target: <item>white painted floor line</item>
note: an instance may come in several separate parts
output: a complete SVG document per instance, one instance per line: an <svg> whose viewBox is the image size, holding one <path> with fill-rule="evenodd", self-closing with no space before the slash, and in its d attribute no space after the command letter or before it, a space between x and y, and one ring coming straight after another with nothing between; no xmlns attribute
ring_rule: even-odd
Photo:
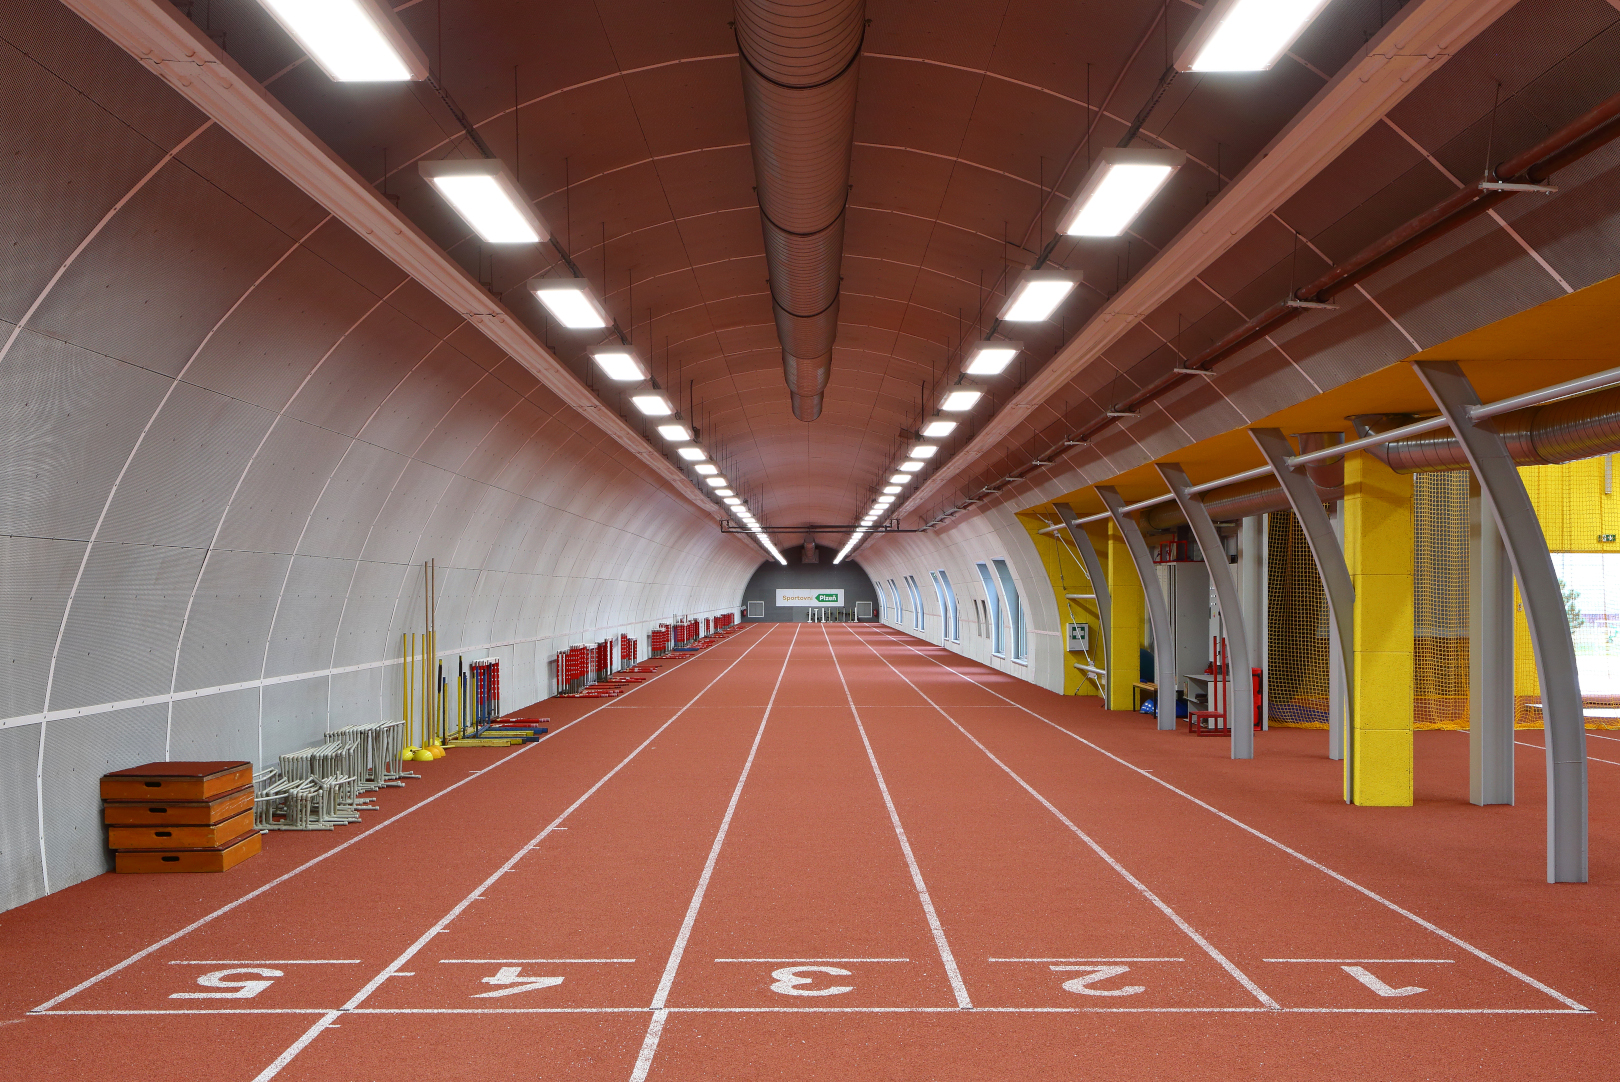
<svg viewBox="0 0 1620 1082"><path fill-rule="evenodd" d="M361 964L361 960L261 960L207 961L178 960L167 963L171 965L220 965L243 966L274 965L338 965Z"/></svg>
<svg viewBox="0 0 1620 1082"><path fill-rule="evenodd" d="M988 962L1015 963L1076 963L1089 962L1106 963L1129 962L1185 962L1184 958L1156 957L1080 958L1008 958L992 957L987 959Z"/></svg>
<svg viewBox="0 0 1620 1082"><path fill-rule="evenodd" d="M523 856L607 783L682 716L711 688L743 660L755 647L769 638L769 633L762 635L631 752L570 805L533 839L523 844L512 856L370 981L337 1011L329 1012L313 1025L256 1077L254 1082L266 1082L273 1078L322 1032L333 1024L342 1013L352 1011L441 932L475 900L515 866Z"/></svg>
<svg viewBox="0 0 1620 1082"><path fill-rule="evenodd" d="M1084 831L970 733L946 710L927 695L868 643L861 640L875 655L965 737L1123 878L1146 900L1158 909L1215 962L1268 1009L1281 1009L1280 1004L1266 993L1245 973L1195 929L1171 907L1155 894Z"/></svg>
<svg viewBox="0 0 1620 1082"><path fill-rule="evenodd" d="M637 960L633 958L553 958L551 959L439 959L439 964L490 964L501 965L593 963L633 963Z"/></svg>
<svg viewBox="0 0 1620 1082"><path fill-rule="evenodd" d="M901 821L847 683L829 634L824 625L823 633L870 764L939 954L959 1008L972 1009L972 1003Z"/></svg>
<svg viewBox="0 0 1620 1082"><path fill-rule="evenodd" d="M1393 959L1356 959L1350 958L1336 959L1314 958L1263 958L1263 962L1276 963L1377 964L1403 963L1408 964L1452 964L1454 959L1397 958Z"/></svg>
<svg viewBox="0 0 1620 1082"><path fill-rule="evenodd" d="M1564 1004L1573 1011L1591 1013L1589 1009L1545 984L1336 871L1181 789L1163 780L1036 712L1001 695L986 685L906 644L902 644L921 657L1015 706L1058 731L1293 857L1510 975Z"/></svg>
<svg viewBox="0 0 1620 1082"><path fill-rule="evenodd" d="M717 958L713 960L717 963L880 963L902 963L912 961L908 958L826 958L784 957L782 958Z"/></svg>
<svg viewBox="0 0 1620 1082"><path fill-rule="evenodd" d="M736 809L753 764L779 690L792 656L799 630L796 626L780 671L749 752L719 827L653 998L651 1006L653 1014L632 1071L631 1082L644 1082L651 1067L668 1013L666 1006L670 992Z"/></svg>
<svg viewBox="0 0 1620 1082"><path fill-rule="evenodd" d="M1514 743L1540 752L1545 752L1545 746L1533 744L1523 741L1515 740ZM1592 756L1588 754L1585 758L1589 761L1602 763L1620 766L1620 762L1606 760ZM1587 733L1589 737L1594 734Z"/></svg>
<svg viewBox="0 0 1620 1082"><path fill-rule="evenodd" d="M910 1013L960 1013L957 1007L669 1007L657 1009L641 1006L631 1007L506 1008L357 1008L344 1014L376 1016L447 1015L598 1014L613 1013L669 1015L678 1014L866 1013L871 1014ZM1472 1015L1563 1015L1592 1016L1594 1012L1559 1008L1364 1008L1291 1007L1277 1010L1261 1007L1198 1007L1192 1006L1145 1008L1070 1007L978 1007L973 1013L1051 1014L1106 1013L1198 1014L1207 1013L1308 1014L1449 1014ZM42 1012L42 1016L259 1015L304 1014L338 1014L322 1008L277 1009L56 1010Z"/></svg>
<svg viewBox="0 0 1620 1082"><path fill-rule="evenodd" d="M525 744L488 767L459 781L357 834L353 837L223 906L36 1007L33 1011L45 1011L124 969L313 867L489 772L511 762L521 755L575 726L606 707L599 706L530 743ZM630 692L649 685L671 669L667 668L643 683L633 687ZM763 635L756 642L763 641Z"/></svg>

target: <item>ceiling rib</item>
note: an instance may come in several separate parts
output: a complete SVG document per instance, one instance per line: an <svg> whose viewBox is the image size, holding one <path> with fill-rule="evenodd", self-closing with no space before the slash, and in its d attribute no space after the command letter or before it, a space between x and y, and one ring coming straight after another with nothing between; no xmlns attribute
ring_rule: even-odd
<svg viewBox="0 0 1620 1082"><path fill-rule="evenodd" d="M1312 100L1223 192L1117 294L979 430L964 448L949 459L898 508L898 515L910 514L995 447L1082 370L1146 316L1167 301L1320 172L1430 74L1510 8L1518 0L1415 0L1400 11Z"/></svg>
<svg viewBox="0 0 1620 1082"><path fill-rule="evenodd" d="M508 310L326 146L208 37L161 0L63 0L65 5L177 91L267 163L453 309L569 405L636 457L644 466L711 518L723 518L723 511L693 487L687 477L601 401Z"/></svg>

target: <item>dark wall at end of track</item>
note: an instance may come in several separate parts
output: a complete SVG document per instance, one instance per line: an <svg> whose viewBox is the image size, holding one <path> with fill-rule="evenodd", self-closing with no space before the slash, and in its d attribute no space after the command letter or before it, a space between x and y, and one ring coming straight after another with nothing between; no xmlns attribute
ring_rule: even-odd
<svg viewBox="0 0 1620 1082"><path fill-rule="evenodd" d="M853 610L857 602L865 601L871 603L875 619L879 611L876 590L867 573L854 561L833 565L836 549L817 545L818 563L802 563L802 545L783 546L781 550L788 561L786 567L771 560L764 562L751 578L743 595L743 612L748 601L764 601L764 618L748 620L745 616L744 622L791 622L805 619L805 607L776 607L777 590L840 589L844 591L844 608Z"/></svg>

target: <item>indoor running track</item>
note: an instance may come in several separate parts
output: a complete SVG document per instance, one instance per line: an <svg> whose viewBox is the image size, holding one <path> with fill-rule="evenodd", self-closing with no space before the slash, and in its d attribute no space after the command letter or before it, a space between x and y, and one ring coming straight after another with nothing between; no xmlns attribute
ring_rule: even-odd
<svg viewBox="0 0 1620 1082"><path fill-rule="evenodd" d="M1619 1044L1590 979L1559 987L1569 968L1536 946L1537 913L1521 913L1523 934L1476 942L1441 917L1309 849L1312 819L1285 840L1286 802L1269 817L1257 789L1232 790L1231 771L1279 768L1226 761L1224 743L1153 733L1139 720L1050 694L876 626L756 624L609 702L549 700L553 735L521 750L455 751L357 825L326 835L269 835L266 855L223 877L102 877L1 916L0 1077L66 1079L383 1082L389 1079L848 1079L1609 1077ZM1261 756L1298 754L1301 733L1267 733ZM1446 897L1432 907L1464 919L1467 899Z"/></svg>

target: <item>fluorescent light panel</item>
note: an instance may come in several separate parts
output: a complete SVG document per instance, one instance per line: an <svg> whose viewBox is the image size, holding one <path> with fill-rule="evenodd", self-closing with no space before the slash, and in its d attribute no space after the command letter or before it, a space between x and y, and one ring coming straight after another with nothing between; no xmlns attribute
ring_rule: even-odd
<svg viewBox="0 0 1620 1082"><path fill-rule="evenodd" d="M999 318L1008 322L1042 322L1048 319L1079 282L1078 274L1041 271L1029 271L1024 274L1000 311Z"/></svg>
<svg viewBox="0 0 1620 1082"><path fill-rule="evenodd" d="M741 500L733 496L725 497L723 501L727 506L735 507L741 504Z"/></svg>
<svg viewBox="0 0 1620 1082"><path fill-rule="evenodd" d="M633 350L629 346L615 344L595 347L589 353L601 371L610 379L621 382L643 381L647 376L646 370Z"/></svg>
<svg viewBox="0 0 1620 1082"><path fill-rule="evenodd" d="M1060 232L1070 236L1113 237L1121 235L1141 211L1186 160L1183 152L1145 149L1106 148L1084 179L1060 226Z"/></svg>
<svg viewBox="0 0 1620 1082"><path fill-rule="evenodd" d="M1207 4L1178 49L1174 67L1182 71L1212 72L1258 71L1269 70L1291 46L1327 4L1328 0L1215 0Z"/></svg>
<svg viewBox="0 0 1620 1082"><path fill-rule="evenodd" d="M329 77L338 82L388 82L421 81L428 76L428 59L391 9L373 0L260 0L261 4Z"/></svg>
<svg viewBox="0 0 1620 1082"><path fill-rule="evenodd" d="M549 230L532 209L527 198L499 159L450 159L419 162L419 173L437 190L469 227L488 243L497 244L535 243L549 238Z"/></svg>
<svg viewBox="0 0 1620 1082"><path fill-rule="evenodd" d="M705 477L705 483L713 488L729 487L729 484L725 478L717 475ZM702 466L695 467L699 473L706 473Z"/></svg>
<svg viewBox="0 0 1620 1082"><path fill-rule="evenodd" d="M670 416L674 411L669 402L661 395L638 395L631 397L631 402L643 415L655 417L660 416Z"/></svg>
<svg viewBox="0 0 1620 1082"><path fill-rule="evenodd" d="M958 422L946 420L935 420L926 425L921 431L920 435L927 438L943 438L951 434L957 426Z"/></svg>
<svg viewBox="0 0 1620 1082"><path fill-rule="evenodd" d="M581 278L532 278L527 286L561 325L569 329L589 329L606 327L608 323L605 311L594 297L586 280Z"/></svg>
<svg viewBox="0 0 1620 1082"><path fill-rule="evenodd" d="M940 410L947 412L963 412L971 409L979 400L982 396L982 392L974 391L959 391L950 391L941 402Z"/></svg>
<svg viewBox="0 0 1620 1082"><path fill-rule="evenodd" d="M693 467L699 475L713 475L718 473L718 467L709 463L701 463ZM713 482L717 485L724 484L723 480Z"/></svg>
<svg viewBox="0 0 1620 1082"><path fill-rule="evenodd" d="M706 454L701 448L695 447L681 447L677 451L680 457L688 461L701 461L706 458Z"/></svg>
<svg viewBox="0 0 1620 1082"><path fill-rule="evenodd" d="M890 484L897 485L902 485L913 481L914 477L907 473L895 473L888 479Z"/></svg>
<svg viewBox="0 0 1620 1082"><path fill-rule="evenodd" d="M933 457L938 451L938 447L934 445L920 444L910 448L909 457L916 459L928 459Z"/></svg>
<svg viewBox="0 0 1620 1082"><path fill-rule="evenodd" d="M882 492L887 495L893 495L898 494L902 491L902 487L897 484L892 484L883 488Z"/></svg>
<svg viewBox="0 0 1620 1082"><path fill-rule="evenodd" d="M898 469L906 473L914 473L923 469L926 464L920 461L908 461L902 462Z"/></svg>
<svg viewBox="0 0 1620 1082"><path fill-rule="evenodd" d="M964 370L968 375L998 375L1008 367L1022 349L1022 342L985 341L977 343L971 348Z"/></svg>
<svg viewBox="0 0 1620 1082"><path fill-rule="evenodd" d="M735 492L729 488L721 488L716 490L716 495L723 497L735 496Z"/></svg>
<svg viewBox="0 0 1620 1082"><path fill-rule="evenodd" d="M669 424L657 426L657 431L665 439L672 442L683 442L691 439L691 433L682 425Z"/></svg>

